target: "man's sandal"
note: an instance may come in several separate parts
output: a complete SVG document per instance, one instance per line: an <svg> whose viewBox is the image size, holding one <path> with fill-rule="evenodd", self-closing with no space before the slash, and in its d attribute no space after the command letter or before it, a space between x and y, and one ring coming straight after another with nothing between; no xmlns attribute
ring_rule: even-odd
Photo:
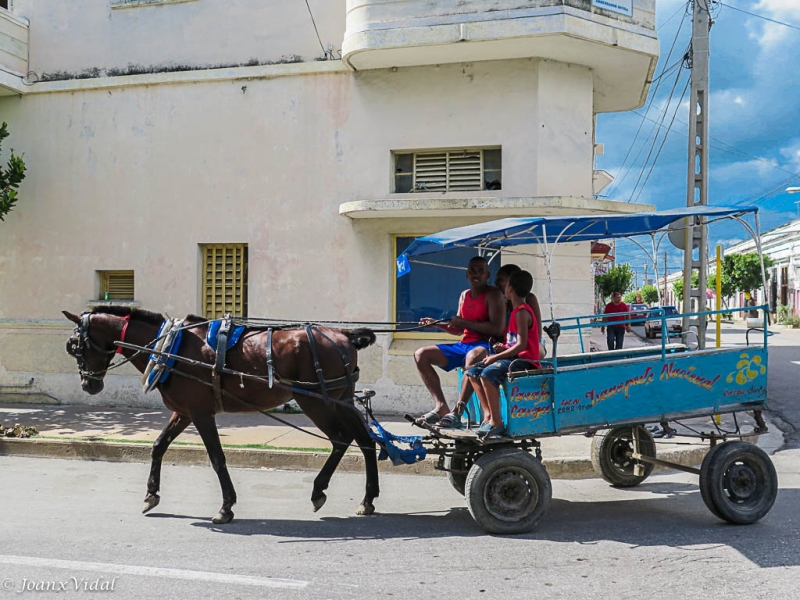
<svg viewBox="0 0 800 600"><path fill-rule="evenodd" d="M438 423L438 427L443 428L461 428L461 420L460 416L453 412L451 412L442 417Z"/></svg>
<svg viewBox="0 0 800 600"><path fill-rule="evenodd" d="M416 421L419 423L424 423L429 425L433 425L437 424L440 420L439 414L435 411L431 411L417 418Z"/></svg>

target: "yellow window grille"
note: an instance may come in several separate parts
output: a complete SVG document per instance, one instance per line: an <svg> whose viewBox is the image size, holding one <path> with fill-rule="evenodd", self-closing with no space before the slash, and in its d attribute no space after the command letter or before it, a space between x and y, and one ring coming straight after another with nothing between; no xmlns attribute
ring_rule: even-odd
<svg viewBox="0 0 800 600"><path fill-rule="evenodd" d="M100 286L99 287L99 300L134 300L134 270L109 270L109 271L99 271Z"/></svg>
<svg viewBox="0 0 800 600"><path fill-rule="evenodd" d="M212 319L222 317L226 313L244 317L247 316L247 244L210 244L201 246L203 261L203 313L206 318Z"/></svg>

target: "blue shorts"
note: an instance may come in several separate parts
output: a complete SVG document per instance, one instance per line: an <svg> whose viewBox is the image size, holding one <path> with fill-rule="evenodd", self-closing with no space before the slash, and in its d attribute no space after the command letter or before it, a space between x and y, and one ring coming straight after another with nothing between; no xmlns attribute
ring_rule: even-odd
<svg viewBox="0 0 800 600"><path fill-rule="evenodd" d="M448 372L459 367L464 367L467 354L472 350L479 347L484 348L490 352L489 341L478 341L465 343L459 342L452 344L440 344L436 346L442 351L448 362L443 369Z"/></svg>
<svg viewBox="0 0 800 600"><path fill-rule="evenodd" d="M505 382L508 372L509 366L516 361L515 370L521 370L529 367L532 363L523 359L513 358L508 359L500 359L488 366L477 365L467 371L467 376L477 378L479 377L485 379L498 388Z"/></svg>

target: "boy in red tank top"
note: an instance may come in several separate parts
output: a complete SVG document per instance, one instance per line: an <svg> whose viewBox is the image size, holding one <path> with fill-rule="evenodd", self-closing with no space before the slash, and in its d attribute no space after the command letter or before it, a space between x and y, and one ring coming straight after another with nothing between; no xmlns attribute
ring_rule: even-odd
<svg viewBox="0 0 800 600"><path fill-rule="evenodd" d="M495 344L494 349L497 353L486 357L480 364L470 369L467 374L480 401L485 420L477 431L479 436L500 436L505 434L505 426L501 418L499 398L499 388L505 380L509 368L512 362L518 362L520 369L533 367L538 369L540 360L539 328L532 308L524 302L532 287L533 279L529 272L521 270L510 275L505 294L513 306L505 344Z"/></svg>
<svg viewBox="0 0 800 600"><path fill-rule="evenodd" d="M420 375L435 403L434 409L419 418L428 423L436 423L449 412L449 408L442 391L440 379L434 368L438 367L445 371L450 371L458 367L470 367L489 351L489 337L501 337L505 328L505 303L501 293L495 288L488 285L490 274L488 262L482 257L474 257L469 262L467 272L470 289L464 291L460 296L457 315L447 323L437 323L431 318L422 318L419 323L422 327L434 326L454 335L462 335L461 341L454 344L442 344L421 348L416 351L414 357Z"/></svg>

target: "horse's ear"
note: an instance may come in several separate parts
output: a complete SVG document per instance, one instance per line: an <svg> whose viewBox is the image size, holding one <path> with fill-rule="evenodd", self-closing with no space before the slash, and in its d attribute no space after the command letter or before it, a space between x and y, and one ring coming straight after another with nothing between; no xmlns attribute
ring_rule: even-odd
<svg viewBox="0 0 800 600"><path fill-rule="evenodd" d="M79 325L81 321L80 317L73 314L67 311L62 311L62 312L66 318L73 322L77 325Z"/></svg>

